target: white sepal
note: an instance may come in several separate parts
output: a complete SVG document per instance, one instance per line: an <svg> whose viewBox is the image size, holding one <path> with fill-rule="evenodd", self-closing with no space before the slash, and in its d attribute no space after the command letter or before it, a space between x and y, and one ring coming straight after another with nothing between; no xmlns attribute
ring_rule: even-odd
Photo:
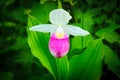
<svg viewBox="0 0 120 80"><path fill-rule="evenodd" d="M28 29L32 31L47 32L54 32L56 28L54 25L50 24L41 24L39 25L34 26Z"/></svg>
<svg viewBox="0 0 120 80"><path fill-rule="evenodd" d="M60 25L67 24L71 18L72 18L68 12L63 9L56 9L52 11L51 11L49 16L50 20L51 23L56 25Z"/></svg>
<svg viewBox="0 0 120 80"><path fill-rule="evenodd" d="M75 26L70 25L66 25L64 28L64 29L67 34L70 34L76 36L83 36L91 34L87 31L82 29L82 28Z"/></svg>

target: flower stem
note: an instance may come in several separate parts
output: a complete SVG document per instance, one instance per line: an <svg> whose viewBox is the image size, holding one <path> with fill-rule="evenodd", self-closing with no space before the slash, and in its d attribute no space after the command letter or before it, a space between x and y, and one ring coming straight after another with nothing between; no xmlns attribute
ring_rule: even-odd
<svg viewBox="0 0 120 80"><path fill-rule="evenodd" d="M58 76L58 80L61 80L61 76L60 67L60 60L61 59L57 58L57 64Z"/></svg>
<svg viewBox="0 0 120 80"><path fill-rule="evenodd" d="M60 0L58 0L58 8L61 9L62 9L62 5Z"/></svg>
<svg viewBox="0 0 120 80"><path fill-rule="evenodd" d="M81 26L83 30L84 28L84 16L82 12L81 21ZM83 50L83 37L81 37L81 46Z"/></svg>

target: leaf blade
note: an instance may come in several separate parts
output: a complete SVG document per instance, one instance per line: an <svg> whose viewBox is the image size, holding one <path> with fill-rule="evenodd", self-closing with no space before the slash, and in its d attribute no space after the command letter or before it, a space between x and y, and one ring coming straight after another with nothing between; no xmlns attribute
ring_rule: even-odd
<svg viewBox="0 0 120 80"><path fill-rule="evenodd" d="M103 48L104 46L104 56L105 54L104 59L104 63L106 63L109 70L110 70L114 73L120 78L120 59L119 58L112 49L111 50L108 46L104 45Z"/></svg>
<svg viewBox="0 0 120 80"><path fill-rule="evenodd" d="M80 79L78 80L99 80L101 75L102 67L102 61L103 57L102 48L102 44L101 40L95 40L97 41L93 41L83 53L75 56L70 59L70 70L69 79L71 80L75 79L76 80ZM98 50L95 50L95 46L96 48ZM77 63L77 64L74 63L78 62ZM94 70L93 68L94 66Z"/></svg>

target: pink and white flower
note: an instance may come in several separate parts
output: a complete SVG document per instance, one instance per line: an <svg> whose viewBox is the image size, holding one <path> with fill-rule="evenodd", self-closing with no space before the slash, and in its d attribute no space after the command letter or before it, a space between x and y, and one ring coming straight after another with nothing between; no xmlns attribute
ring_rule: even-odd
<svg viewBox="0 0 120 80"><path fill-rule="evenodd" d="M51 53L53 56L58 58L62 57L68 53L70 45L69 40L69 35L78 36L84 36L89 34L89 32L79 27L71 25L67 25L70 19L72 18L68 12L63 9L56 9L52 11L51 11L49 16L50 20L50 22L53 24L42 24L31 27L29 30L43 32L49 32L51 33L49 43L49 49Z"/></svg>

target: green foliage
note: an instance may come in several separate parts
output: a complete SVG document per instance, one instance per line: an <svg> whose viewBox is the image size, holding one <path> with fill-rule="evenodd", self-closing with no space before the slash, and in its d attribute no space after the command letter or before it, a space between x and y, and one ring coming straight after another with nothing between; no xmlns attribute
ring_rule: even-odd
<svg viewBox="0 0 120 80"><path fill-rule="evenodd" d="M118 33L114 31L116 30L114 29L120 28L120 26L116 24L112 23L114 24L111 24L106 28L100 30L96 32L96 35L100 36L98 37L102 37L102 36L108 41L111 43L118 42L120 45L120 37Z"/></svg>
<svg viewBox="0 0 120 80"><path fill-rule="evenodd" d="M101 38L100 40L96 40L91 42L85 51L81 54L74 56L70 59L70 65L69 63L70 69L69 76L69 80L73 80L73 79L77 80L81 79L79 80L100 80L101 73L102 69L102 63L103 55L104 55L102 51L103 51L102 47L102 43Z"/></svg>
<svg viewBox="0 0 120 80"><path fill-rule="evenodd" d="M112 70L120 79L120 62L119 58L113 50L108 47L108 46L105 45L103 46L105 58L104 62L107 64L108 68L108 69Z"/></svg>
<svg viewBox="0 0 120 80"><path fill-rule="evenodd" d="M41 4L38 3L34 4L34 5L31 12L32 16L36 17L41 23L48 23L49 21L49 15L50 11L56 8L57 8L56 4L51 2L47 3ZM51 7L51 5L52 5L52 6ZM48 8L49 8L49 9L48 10Z"/></svg>
<svg viewBox="0 0 120 80"><path fill-rule="evenodd" d="M13 80L13 78L14 74L11 72L1 72L0 75L0 79L3 80Z"/></svg>
<svg viewBox="0 0 120 80"><path fill-rule="evenodd" d="M1 17L0 22L0 50L0 80L56 80L109 80L119 80L120 78L120 32L120 17L119 15L120 11L119 0L112 0L108 1L102 0L61 0L62 8L69 12L72 18L69 24L77 26L89 31L90 35L82 37L80 36L70 36L70 50L68 54L62 58L54 58L49 51L48 46L50 35L49 33L46 33L30 31L29 28L35 25L46 24L50 23L49 18L49 13L54 9L58 8L57 0L10 0L4 1L6 0L0 0L0 5L1 9L0 14Z"/></svg>
<svg viewBox="0 0 120 80"><path fill-rule="evenodd" d="M72 40L72 45L71 43L72 46L71 48L72 50L77 49L82 49L88 46L89 42L93 40L93 39L92 35L87 35L89 36L81 37L74 37ZM77 45L76 46L76 44L77 44Z"/></svg>
<svg viewBox="0 0 120 80"><path fill-rule="evenodd" d="M49 53L48 47L47 49L48 44L47 44L49 39L49 35L47 34L45 34L41 33L41 34L37 32L32 32L28 31L28 36L29 34L28 41L28 42L32 50L31 50L34 56L38 58L45 67L47 67L48 70L54 75L53 71L51 67L52 66L49 59L51 59L56 60L53 58L52 57ZM37 25L38 23L37 19L35 17L29 16L28 21L28 26L31 27L29 26L34 26L36 24ZM46 39L46 43L45 41ZM55 64L54 66L56 66ZM39 41L40 40L42 41Z"/></svg>

